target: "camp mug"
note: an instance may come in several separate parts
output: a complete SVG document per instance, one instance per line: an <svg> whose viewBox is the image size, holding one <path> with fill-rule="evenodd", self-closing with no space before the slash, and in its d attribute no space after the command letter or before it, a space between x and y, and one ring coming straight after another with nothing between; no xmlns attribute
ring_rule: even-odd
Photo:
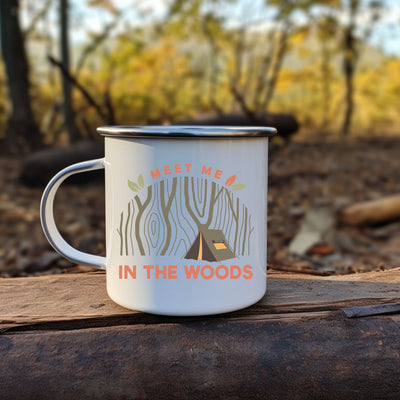
<svg viewBox="0 0 400 400"><path fill-rule="evenodd" d="M61 255L74 262L106 269L107 291L112 300L127 308L157 314L183 316L212 314L232 311L252 305L264 296L266 289L268 138L276 133L276 129L267 127L177 126L104 126L96 130L105 137L105 157L72 165L64 169L52 178L44 192L41 205L41 223L46 236L51 244ZM72 247L63 239L56 226L53 214L54 197L60 184L70 175L105 168L106 224L106 257L87 254Z"/></svg>

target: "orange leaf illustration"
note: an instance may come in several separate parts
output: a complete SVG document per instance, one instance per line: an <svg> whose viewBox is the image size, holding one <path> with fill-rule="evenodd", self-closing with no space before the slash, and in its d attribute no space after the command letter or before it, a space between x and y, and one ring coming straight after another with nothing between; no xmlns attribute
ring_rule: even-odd
<svg viewBox="0 0 400 400"><path fill-rule="evenodd" d="M226 182L225 183L226 186L229 186L233 184L236 179L236 174L228 178Z"/></svg>

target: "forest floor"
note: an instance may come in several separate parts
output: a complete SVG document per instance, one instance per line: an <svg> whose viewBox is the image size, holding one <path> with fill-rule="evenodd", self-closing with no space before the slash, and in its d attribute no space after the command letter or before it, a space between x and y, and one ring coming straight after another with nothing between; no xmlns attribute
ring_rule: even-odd
<svg viewBox="0 0 400 400"><path fill-rule="evenodd" d="M294 142L273 152L270 159L268 209L268 258L269 268L325 275L340 274L388 269L400 267L400 219L376 226L354 227L340 223L339 216L342 209L348 205L362 201L376 199L393 194L400 194L400 139L388 138L360 139L356 141L323 141L313 138L303 139L297 138ZM39 219L39 206L43 188L28 188L19 181L22 159L2 155L0 161L0 277L12 277L86 271L92 268L74 265L54 252L43 235ZM55 211L56 221L62 234L71 245L83 251L100 255L105 255L104 234L104 188L102 183L88 183L80 186L62 185L57 195ZM322 240L303 254L294 256L288 250L310 212L318 214L320 218L333 221Z"/></svg>

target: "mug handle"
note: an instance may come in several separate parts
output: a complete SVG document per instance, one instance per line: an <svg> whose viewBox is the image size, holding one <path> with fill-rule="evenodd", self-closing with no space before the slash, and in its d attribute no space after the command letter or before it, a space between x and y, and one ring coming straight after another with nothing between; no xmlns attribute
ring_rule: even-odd
<svg viewBox="0 0 400 400"><path fill-rule="evenodd" d="M106 258L82 252L74 248L65 241L58 230L54 219L53 208L55 194L63 181L70 176L79 173L101 169L105 167L105 160L102 158L82 162L68 166L56 174L50 181L45 189L41 199L40 212L40 217L43 230L46 237L54 249L65 258L75 263L98 267L102 269L106 269Z"/></svg>

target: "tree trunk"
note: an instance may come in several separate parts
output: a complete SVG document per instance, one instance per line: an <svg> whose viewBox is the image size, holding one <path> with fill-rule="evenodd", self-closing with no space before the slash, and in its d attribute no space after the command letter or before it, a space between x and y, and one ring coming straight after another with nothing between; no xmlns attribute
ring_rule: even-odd
<svg viewBox="0 0 400 400"><path fill-rule="evenodd" d="M329 124L329 118L331 102L331 83L330 68L331 62L330 51L326 42L326 39L322 43L321 56L322 54L321 67L321 75L322 97L322 112L321 129L326 131Z"/></svg>
<svg viewBox="0 0 400 400"><path fill-rule="evenodd" d="M347 137L350 131L351 122L353 114L354 106L354 102L353 98L354 94L353 78L355 65L355 59L354 52L355 54L354 43L353 45L354 39L352 33L349 29L345 35L345 54L343 64L343 68L345 83L345 105L344 118L342 128L342 135Z"/></svg>
<svg viewBox="0 0 400 400"><path fill-rule="evenodd" d="M350 130L354 107L354 74L358 53L357 55L356 39L354 35L355 27L355 19L359 5L359 0L351 0L349 14L350 12L349 23L344 32L344 43L343 49L344 53L343 64L343 70L345 82L345 105L344 118L342 128L342 136L348 136Z"/></svg>
<svg viewBox="0 0 400 400"><path fill-rule="evenodd" d="M72 103L72 88L69 80L62 72L61 74L62 80L63 96L64 125L68 133L71 143L80 139L80 134L75 122L75 115ZM60 38L61 60L64 70L68 72L70 68L69 47L69 30L68 7L68 0L60 0Z"/></svg>
<svg viewBox="0 0 400 400"><path fill-rule="evenodd" d="M288 45L289 29L289 19L284 23L282 32L279 39L278 46L274 60L271 66L271 70L269 79L267 80L267 84L265 90L264 98L258 111L267 111L272 98L275 91L276 85L287 49Z"/></svg>
<svg viewBox="0 0 400 400"><path fill-rule="evenodd" d="M7 123L6 138L9 143L13 145L24 146L31 148L39 147L41 140L38 125L35 123L31 106L29 74L29 67L24 45L23 37L19 23L19 4L18 0L1 0L0 5L1 46L7 79L10 103L10 109Z"/></svg>

